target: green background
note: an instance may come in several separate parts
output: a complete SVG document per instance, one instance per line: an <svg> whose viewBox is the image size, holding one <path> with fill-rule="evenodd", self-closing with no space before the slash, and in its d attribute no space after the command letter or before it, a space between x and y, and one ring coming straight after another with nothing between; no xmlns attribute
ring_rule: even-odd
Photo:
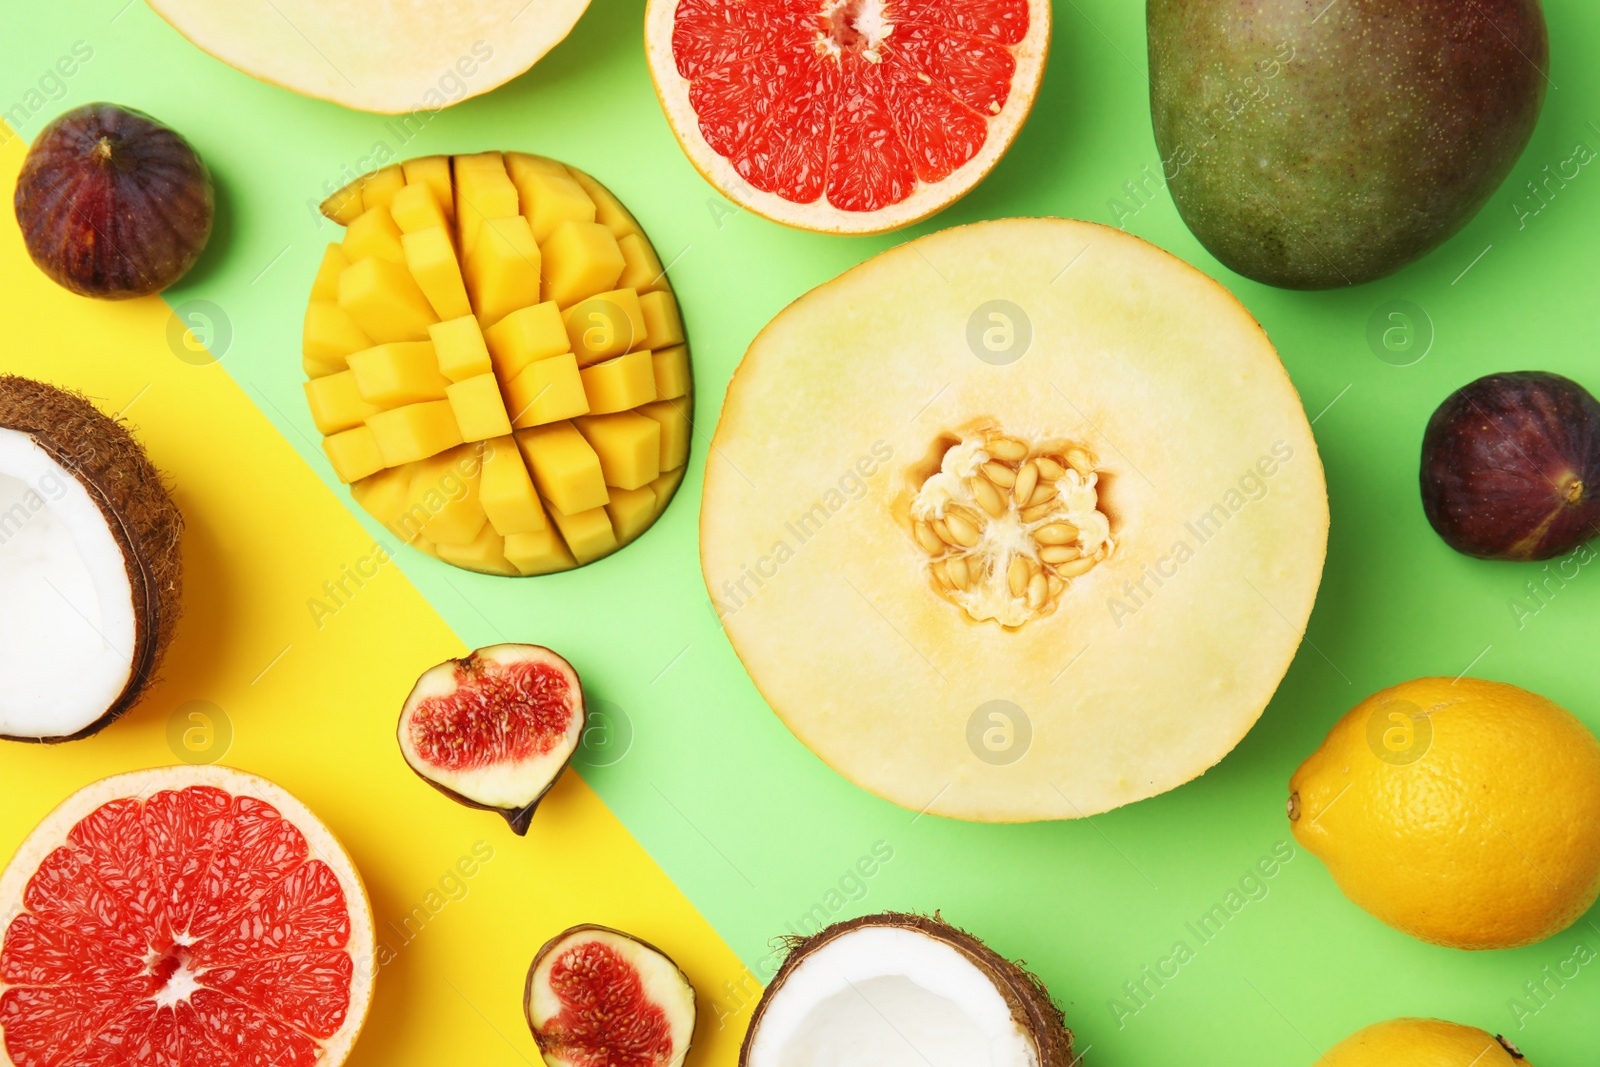
<svg viewBox="0 0 1600 1067"><path fill-rule="evenodd" d="M1470 673L1538 690L1600 728L1600 674L1593 668L1600 581L1587 566L1535 602L1524 583L1546 579L1539 566L1484 563L1453 554L1429 530L1416 499L1417 445L1428 414L1452 388L1489 371L1544 368L1600 387L1594 358L1600 180L1588 166L1538 212L1524 185L1583 145L1600 149L1599 8L1582 0L1549 2L1553 84L1534 140L1506 184L1462 234L1417 265L1373 285L1320 295L1272 290L1231 274L1199 247L1159 189L1136 201L1123 186L1161 168L1150 130L1142 6L1129 0L1060 0L1044 86L1026 129L989 178L955 206L904 234L846 240L792 231L736 209L700 178L678 149L654 98L641 43L643 0L597 0L571 36L525 77L435 116L407 143L387 121L260 84L195 50L139 2L81 0L13 8L0 41L0 101L28 136L65 107L102 98L148 110L192 139L218 181L219 228L201 265L167 300L215 305L210 342L228 370L340 497L304 407L298 354L301 311L323 245L339 236L309 206L384 146L393 157L494 148L534 150L581 166L607 183L640 218L670 270L690 327L700 411L688 480L660 524L634 547L577 572L520 583L471 575L403 550L401 567L468 644L530 639L562 649L633 736L618 760L579 770L761 979L770 974L769 939L812 916L937 909L1043 975L1095 1063L1148 1066L1191 1059L1304 1064L1354 1028L1394 1015L1439 1015L1507 1034L1543 1067L1592 1063L1600 968L1586 967L1541 1003L1523 989L1585 945L1600 951L1600 926L1590 917L1542 946L1478 955L1427 946L1386 928L1344 900L1318 861L1300 849L1207 944L1187 929L1290 837L1283 811L1287 777L1344 710L1376 689L1417 675ZM903 811L849 785L807 752L765 707L721 633L698 574L695 524L706 449L725 385L751 337L785 303L857 262L921 232L986 218L1042 213L1118 222L1229 285L1271 334L1302 396L1327 468L1333 523L1327 570L1306 643L1260 724L1220 766L1181 790L1086 821L1022 826L969 825ZM1368 344L1369 323L1409 300L1415 347L1397 355ZM1182 940L1194 957L1140 1002L1122 990ZM78 40L94 54L50 99L28 94ZM893 856L860 884L846 876L873 849ZM700 990L708 1007L735 1007L737 992ZM315 536L284 516L284 536Z"/></svg>

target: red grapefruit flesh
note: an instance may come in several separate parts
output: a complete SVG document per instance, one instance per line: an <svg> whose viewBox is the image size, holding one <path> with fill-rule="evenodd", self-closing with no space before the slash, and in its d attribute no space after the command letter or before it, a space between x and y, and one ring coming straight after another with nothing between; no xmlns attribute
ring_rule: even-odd
<svg viewBox="0 0 1600 1067"><path fill-rule="evenodd" d="M779 222L824 232L871 233L897 228L933 213L968 191L992 168L1018 131L1037 93L1049 40L1050 8L1047 0L649 0L646 19L647 53L660 100L678 139L697 168L731 200Z"/></svg>
<svg viewBox="0 0 1600 1067"><path fill-rule="evenodd" d="M334 1067L344 1061L367 1014L374 944L368 900L348 855L314 815L281 788L254 776L220 767L182 767L133 772L94 783L63 803L30 835L0 878L0 1033L6 1067L200 1067Z"/></svg>
<svg viewBox="0 0 1600 1067"><path fill-rule="evenodd" d="M528 1021L545 1061L553 1067L676 1067L684 1061L693 1035L695 1016L694 989L682 971L659 949L625 933L595 924L571 928L545 944L536 956L529 973L524 1004Z"/></svg>
<svg viewBox="0 0 1600 1067"><path fill-rule="evenodd" d="M536 805L563 771L580 742L586 719L582 688L575 670L564 658L542 646L509 643L487 647L428 669L419 679L403 707L398 730L401 751L412 770L442 792L465 805L500 812L518 835L527 833Z"/></svg>

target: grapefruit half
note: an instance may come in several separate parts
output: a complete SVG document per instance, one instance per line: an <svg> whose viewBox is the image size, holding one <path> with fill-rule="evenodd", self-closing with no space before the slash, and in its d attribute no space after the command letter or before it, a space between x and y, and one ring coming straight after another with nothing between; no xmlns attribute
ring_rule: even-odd
<svg viewBox="0 0 1600 1067"><path fill-rule="evenodd" d="M648 0L645 47L657 92L675 135L696 168L731 201L783 224L823 232L864 235L892 230L931 215L970 190L993 167L1019 131L1037 93L1048 48L1051 15L1048 0Z"/></svg>
<svg viewBox="0 0 1600 1067"><path fill-rule="evenodd" d="M26 839L0 878L0 1063L8 1067L86 1067L92 1065L335 1067L345 1060L369 1009L375 946L370 907L355 868L340 844L311 812L281 788L259 777L221 767L171 767L121 774L91 785L61 803Z"/></svg>

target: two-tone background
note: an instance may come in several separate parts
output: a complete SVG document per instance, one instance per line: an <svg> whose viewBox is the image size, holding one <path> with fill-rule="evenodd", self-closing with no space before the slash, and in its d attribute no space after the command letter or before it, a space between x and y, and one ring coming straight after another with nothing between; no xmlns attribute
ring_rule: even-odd
<svg viewBox="0 0 1600 1067"><path fill-rule="evenodd" d="M67 793L107 773L153 764L213 758L276 778L329 821L361 866L389 954L355 1063L538 1062L519 1009L523 975L537 945L578 920L622 926L662 946L688 969L703 1010L695 1063L732 1064L752 1002L775 966L770 939L871 910L936 910L1041 973L1096 1063L1132 1067L1214 1058L1243 1063L1305 1064L1356 1027L1399 1014L1438 1015L1505 1033L1543 1067L1591 1063L1600 990L1600 923L1590 918L1541 946L1475 955L1422 945L1377 923L1344 900L1319 862L1294 845L1282 809L1288 775L1348 706L1380 687L1418 675L1471 673L1543 692L1600 729L1600 676L1593 670L1600 573L1589 554L1545 567L1480 563L1453 554L1429 530L1416 499L1417 444L1429 412L1452 388L1491 370L1556 370L1600 391L1600 163L1599 9L1578 0L1548 0L1554 81L1536 135L1509 180L1467 230L1415 267L1358 290L1308 295L1267 289L1222 269L1184 229L1163 189L1150 125L1142 6L1133 0L1059 0L1049 68L1031 122L988 180L948 211L902 235L847 240L791 231L738 210L694 173L660 115L642 53L642 0L597 0L569 38L528 74L489 95L408 122L352 112L259 83L196 50L137 0L73 0L10 8L0 39L0 187L9 193L27 141L60 110L100 98L147 110L189 137L217 180L218 228L198 269L164 297L117 305L82 300L53 287L28 262L9 210L0 221L0 368L84 391L137 427L187 512L187 612L161 683L131 715L94 739L59 748L0 747L0 857ZM792 298L906 237L979 218L1060 214L1124 226L1222 279L1267 328L1300 390L1327 468L1334 521L1326 577L1305 644L1262 722L1220 766L1180 791L1079 823L974 826L898 809L849 785L802 748L763 704L722 635L698 571L696 533L700 484L722 391L750 338ZM471 575L404 549L355 507L324 459L302 397L298 333L321 248L340 234L314 210L321 197L355 174L406 156L492 148L531 150L572 162L611 186L640 219L669 268L690 332L700 412L688 479L659 525L628 550L576 572L521 582ZM405 769L392 736L399 703L422 668L501 639L549 643L577 665L603 725L521 840L492 816L451 805Z"/></svg>

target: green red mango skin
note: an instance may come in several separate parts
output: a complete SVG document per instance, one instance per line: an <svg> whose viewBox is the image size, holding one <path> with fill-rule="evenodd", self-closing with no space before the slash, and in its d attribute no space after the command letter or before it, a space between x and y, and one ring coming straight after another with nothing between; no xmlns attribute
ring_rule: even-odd
<svg viewBox="0 0 1600 1067"><path fill-rule="evenodd" d="M209 171L191 146L180 135L142 112L106 103L91 103L63 113L43 129L26 156L14 194L14 209L28 251L35 264L58 284L81 295L115 300L158 293L178 280L194 265L211 236L215 198Z"/></svg>
<svg viewBox="0 0 1600 1067"><path fill-rule="evenodd" d="M1239 274L1285 289L1327 289L1360 284L1388 275L1428 253L1461 229L1480 210L1512 169L1536 126L1547 84L1548 37L1538 0L1147 0L1153 126L1169 189L1184 222L1216 257Z"/></svg>
<svg viewBox="0 0 1600 1067"><path fill-rule="evenodd" d="M1440 537L1459 552L1482 558L1517 561L1542 560L1564 555L1600 534L1600 403L1578 383L1546 371L1490 374L1456 390L1435 411L1424 432L1419 485L1425 514Z"/></svg>

